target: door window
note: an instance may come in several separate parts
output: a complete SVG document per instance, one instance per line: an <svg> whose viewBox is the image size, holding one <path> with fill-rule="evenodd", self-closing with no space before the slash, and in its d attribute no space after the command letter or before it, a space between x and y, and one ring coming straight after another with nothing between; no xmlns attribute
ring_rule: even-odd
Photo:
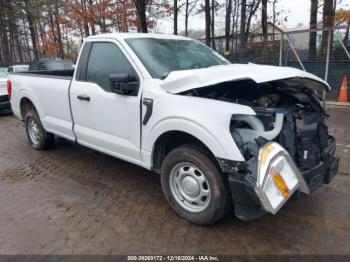
<svg viewBox="0 0 350 262"><path fill-rule="evenodd" d="M86 80L90 82L94 82L101 86L105 91L110 92L111 90L110 85L109 78L111 74L127 74L134 75L132 67L118 46L112 43L100 42L102 43L93 43L90 54L87 66Z"/></svg>

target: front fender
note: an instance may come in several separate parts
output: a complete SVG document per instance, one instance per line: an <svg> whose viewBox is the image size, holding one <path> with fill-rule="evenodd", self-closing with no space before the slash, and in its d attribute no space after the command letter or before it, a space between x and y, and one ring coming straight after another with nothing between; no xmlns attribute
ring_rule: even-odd
<svg viewBox="0 0 350 262"><path fill-rule="evenodd" d="M241 153L235 143L229 131L229 127L227 130L222 130L219 134L214 132L214 130L203 126L191 120L185 118L175 117L160 120L152 129L148 135L145 146L145 151L153 152L154 148L153 148L158 138L163 134L170 131L180 131L186 133L195 137L208 147L214 156L227 159L238 161L245 161Z"/></svg>
<svg viewBox="0 0 350 262"><path fill-rule="evenodd" d="M146 166L151 166L152 154L157 139L163 134L170 131L180 131L191 135L199 140L208 147L211 152L215 157L235 161L245 161L230 132L230 124L232 115L237 114L255 115L254 110L249 107L232 103L197 97L170 94L155 88L145 90L144 97L153 100L153 112L147 124L142 126L142 156ZM145 106L143 112L147 110Z"/></svg>

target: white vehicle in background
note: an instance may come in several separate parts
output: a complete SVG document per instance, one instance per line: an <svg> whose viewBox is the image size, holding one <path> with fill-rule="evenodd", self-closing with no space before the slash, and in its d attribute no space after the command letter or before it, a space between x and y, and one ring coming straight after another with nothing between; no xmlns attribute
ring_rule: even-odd
<svg viewBox="0 0 350 262"><path fill-rule="evenodd" d="M2 113L5 111L10 111L10 102L8 97L7 86L7 81L9 76L7 72L4 70L0 69L0 113Z"/></svg>
<svg viewBox="0 0 350 262"><path fill-rule="evenodd" d="M7 71L9 74L23 72L27 72L29 68L29 65L12 65L13 66L9 66L7 69Z"/></svg>
<svg viewBox="0 0 350 262"><path fill-rule="evenodd" d="M184 37L149 34L107 34L87 37L80 52L76 70L36 71L11 74L8 87L13 113L24 122L28 138L32 147L39 150L48 149L53 143L56 135L146 168L160 174L162 188L166 199L178 214L194 223L205 225L213 223L225 214L232 205L236 217L245 220L257 219L266 213L275 214L296 191L308 193L331 181L337 173L339 159L335 152L336 140L329 134L325 121L328 117L321 104L323 92L330 90L329 85L319 77L297 69L249 64L231 64L218 54L201 43Z"/></svg>

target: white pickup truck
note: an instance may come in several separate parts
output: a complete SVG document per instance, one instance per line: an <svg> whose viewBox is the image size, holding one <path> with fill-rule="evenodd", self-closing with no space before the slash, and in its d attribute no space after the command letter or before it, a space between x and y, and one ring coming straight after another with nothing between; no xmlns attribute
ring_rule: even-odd
<svg viewBox="0 0 350 262"><path fill-rule="evenodd" d="M14 114L24 122L30 144L35 149L41 150L49 148L53 143L56 135L146 168L160 174L162 188L167 201L179 215L194 223L207 225L215 222L232 208L236 217L245 220L257 219L266 213L275 214L296 191L307 193L330 181L337 174L339 158L335 154L336 141L329 135L325 121L327 115L322 106L322 94L331 88L321 78L297 69L249 64L231 64L218 54L201 43L184 37L149 34L107 34L89 37L85 40L80 52L76 70L36 71L12 74L8 83L8 91Z"/></svg>

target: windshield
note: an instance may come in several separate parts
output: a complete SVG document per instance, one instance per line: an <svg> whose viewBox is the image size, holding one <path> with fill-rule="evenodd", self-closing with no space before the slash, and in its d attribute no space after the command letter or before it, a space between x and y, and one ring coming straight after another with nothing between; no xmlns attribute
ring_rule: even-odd
<svg viewBox="0 0 350 262"><path fill-rule="evenodd" d="M167 39L145 38L134 38L132 39L126 39L126 41L133 50L149 72L153 78L157 78L164 79L171 71L205 68L212 66L229 64L229 62L214 52L213 50L198 42L189 40Z"/></svg>

